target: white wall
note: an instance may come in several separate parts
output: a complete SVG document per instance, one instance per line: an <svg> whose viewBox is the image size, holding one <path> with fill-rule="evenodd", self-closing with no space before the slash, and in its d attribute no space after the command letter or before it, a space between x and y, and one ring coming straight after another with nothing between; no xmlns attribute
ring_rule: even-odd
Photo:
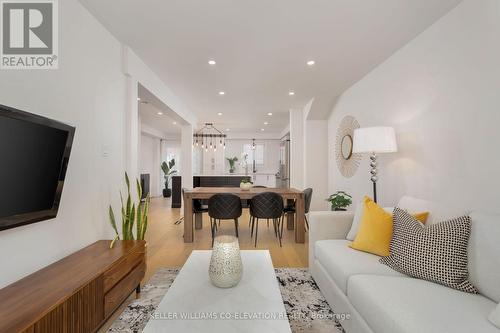
<svg viewBox="0 0 500 333"><path fill-rule="evenodd" d="M325 120L305 120L305 127L304 131L305 135L304 154L304 188L313 187L313 193L310 210L329 210L329 205L325 200L328 196L328 154L326 154L328 147L328 122Z"/></svg>
<svg viewBox="0 0 500 333"><path fill-rule="evenodd" d="M95 241L112 235L107 219L107 207L110 202L118 204L124 169L124 118L123 114L126 90L125 79L120 70L121 45L75 0L59 1L60 61L58 70L20 70L0 71L0 103L65 122L77 127L58 218L0 232L0 288L61 258ZM105 158L102 153L104 148L110 154Z"/></svg>
<svg viewBox="0 0 500 333"><path fill-rule="evenodd" d="M304 167L305 163L304 146L305 141L304 130L305 124L304 126L305 119L304 114L304 110L290 110L290 187L298 189L302 189L304 186ZM311 102L309 104L307 109L310 109Z"/></svg>
<svg viewBox="0 0 500 333"><path fill-rule="evenodd" d="M399 150L398 154L381 156L379 196L382 205L392 205L405 193L415 196L471 209L479 209L499 212L500 166L499 148L500 134L498 127L500 123L500 0L466 0L448 14L343 94L334 108L329 121L329 152L333 151L336 131L340 120L346 115L354 115L363 127L378 125L394 126L398 134ZM363 161L356 175L351 179L345 179L338 172L333 154L330 154L329 173L331 177L329 183L330 192L341 189L352 193L358 201L363 194L371 194L367 156Z"/></svg>
<svg viewBox="0 0 500 333"><path fill-rule="evenodd" d="M160 184L163 178L160 167L161 161L161 139L159 138L142 133L140 143L140 157L139 161L140 173L146 174L150 174L150 193L152 197L160 196L163 188Z"/></svg>

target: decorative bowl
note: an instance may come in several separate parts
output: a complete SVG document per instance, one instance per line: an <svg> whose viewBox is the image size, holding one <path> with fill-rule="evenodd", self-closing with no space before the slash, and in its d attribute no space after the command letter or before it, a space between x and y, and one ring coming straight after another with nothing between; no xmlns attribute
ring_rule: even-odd
<svg viewBox="0 0 500 333"><path fill-rule="evenodd" d="M250 190L253 186L253 184L251 183L242 183L244 182L240 183L240 188L243 190Z"/></svg>

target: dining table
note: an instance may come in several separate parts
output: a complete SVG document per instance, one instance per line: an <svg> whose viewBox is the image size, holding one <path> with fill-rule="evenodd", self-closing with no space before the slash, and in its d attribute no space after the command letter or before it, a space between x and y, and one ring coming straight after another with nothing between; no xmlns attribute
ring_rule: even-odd
<svg viewBox="0 0 500 333"><path fill-rule="evenodd" d="M193 200L205 200L216 194L225 193L230 193L238 196L243 200L247 200L252 199L255 195L266 192L271 192L276 193L282 196L284 200L294 200L295 202L295 240L296 243L305 243L305 206L304 193L294 188L258 188L242 189L238 187L196 187L192 189L184 189L183 193L184 209L184 243L191 243L195 240L195 235L193 207ZM201 226L201 213L198 219Z"/></svg>

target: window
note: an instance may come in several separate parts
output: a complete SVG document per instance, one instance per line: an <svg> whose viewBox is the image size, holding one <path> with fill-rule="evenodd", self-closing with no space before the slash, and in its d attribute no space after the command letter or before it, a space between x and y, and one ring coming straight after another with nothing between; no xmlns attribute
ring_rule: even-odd
<svg viewBox="0 0 500 333"><path fill-rule="evenodd" d="M248 155L248 164L250 165L254 164L253 163L254 158L255 160L256 165L264 165L265 160L264 159L264 155L265 145L263 144L256 144L256 147L254 151L252 148L252 144L244 144L243 148L243 152Z"/></svg>

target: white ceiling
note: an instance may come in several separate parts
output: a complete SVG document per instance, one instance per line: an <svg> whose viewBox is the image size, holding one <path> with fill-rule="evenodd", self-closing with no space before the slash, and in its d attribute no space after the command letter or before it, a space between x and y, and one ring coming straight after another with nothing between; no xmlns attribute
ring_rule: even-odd
<svg viewBox="0 0 500 333"><path fill-rule="evenodd" d="M228 127L234 132L243 131L280 131L288 124L288 109L302 107L313 97L312 118L324 118L329 113L336 98L350 86L460 2L460 0L259 0L247 1L223 0L140 0L80 0L117 38L130 46L197 116L201 122L215 122L220 129ZM310 67L305 64L309 59L316 60L316 65ZM218 63L214 66L207 65L210 58ZM219 96L218 91L226 91L224 96ZM288 91L294 91L296 96L289 96ZM266 115L272 111L272 118ZM268 126L262 124L269 120Z"/></svg>
<svg viewBox="0 0 500 333"><path fill-rule="evenodd" d="M140 84L138 91L138 97L141 99L138 102L139 115L141 124L147 126L143 126L143 130L152 129L159 134L161 134L165 137L175 137L180 136L181 130L181 125L185 123L185 121L179 117L176 113L165 105L150 92L142 86Z"/></svg>

